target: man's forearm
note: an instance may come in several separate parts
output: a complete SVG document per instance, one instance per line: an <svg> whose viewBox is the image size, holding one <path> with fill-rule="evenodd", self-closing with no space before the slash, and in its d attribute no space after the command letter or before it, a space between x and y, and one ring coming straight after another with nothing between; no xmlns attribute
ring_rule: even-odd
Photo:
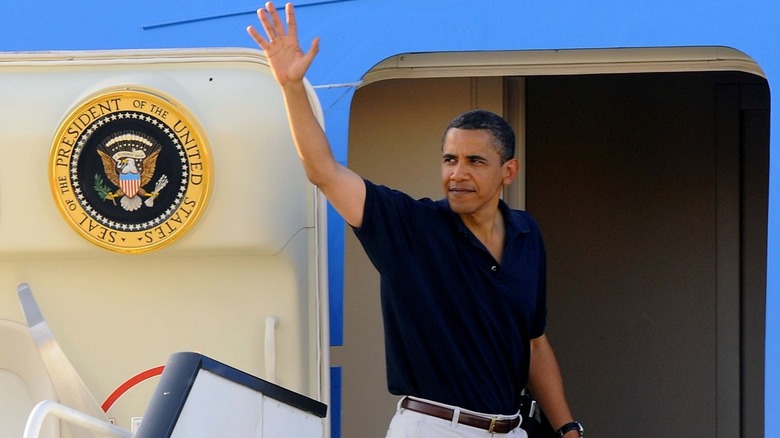
<svg viewBox="0 0 780 438"><path fill-rule="evenodd" d="M290 127L295 145L309 180L314 184L318 186L327 184L327 176L331 174L337 165L326 136L313 111L303 81L296 81L287 84L282 88Z"/></svg>
<svg viewBox="0 0 780 438"><path fill-rule="evenodd" d="M293 81L282 86L290 126L294 142L308 179L319 188L339 214L352 226L359 227L362 223L365 194L365 184L360 176L337 161L333 154L328 140L312 109L303 81Z"/></svg>
<svg viewBox="0 0 780 438"><path fill-rule="evenodd" d="M545 335L531 341L532 347L529 377L529 388L553 427L556 431L565 424L574 420L566 400L562 377L557 361L551 346Z"/></svg>

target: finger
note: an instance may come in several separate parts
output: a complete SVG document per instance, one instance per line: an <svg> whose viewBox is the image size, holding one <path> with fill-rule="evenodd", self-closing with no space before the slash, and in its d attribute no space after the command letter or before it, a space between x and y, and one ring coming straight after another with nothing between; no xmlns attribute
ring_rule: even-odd
<svg viewBox="0 0 780 438"><path fill-rule="evenodd" d="M268 51L269 44L267 40L261 35L260 36L259 32L251 25L247 27L247 31L253 39L264 51Z"/></svg>
<svg viewBox="0 0 780 438"><path fill-rule="evenodd" d="M273 38L277 36L281 36L284 35L284 27L280 18L278 12L272 2L266 2L266 10L268 11L273 27L273 34L269 34L269 37Z"/></svg>
<svg viewBox="0 0 780 438"><path fill-rule="evenodd" d="M275 35L273 32L272 26L269 20L268 15L268 11L262 8L257 10L257 15L260 21L264 31L270 41L273 39Z"/></svg>
<svg viewBox="0 0 780 438"><path fill-rule="evenodd" d="M292 3L287 3L285 7L286 17L287 26L289 35L293 37L297 38L297 26L294 12L294 8Z"/></svg>

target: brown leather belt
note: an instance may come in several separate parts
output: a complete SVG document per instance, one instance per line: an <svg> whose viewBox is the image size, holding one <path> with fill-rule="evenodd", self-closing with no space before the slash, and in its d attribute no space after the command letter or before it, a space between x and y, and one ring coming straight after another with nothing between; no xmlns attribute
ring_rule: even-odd
<svg viewBox="0 0 780 438"><path fill-rule="evenodd" d="M512 419L499 419L486 417L464 412L460 412L457 422L469 426L485 430L491 433L505 434L518 427L521 421L519 415ZM450 421L452 420L455 413L453 409L448 408L406 397L401 401L401 407L408 410Z"/></svg>

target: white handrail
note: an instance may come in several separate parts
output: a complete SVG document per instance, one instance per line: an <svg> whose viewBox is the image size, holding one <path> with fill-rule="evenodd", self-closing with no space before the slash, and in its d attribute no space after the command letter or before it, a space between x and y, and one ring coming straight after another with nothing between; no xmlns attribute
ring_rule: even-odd
<svg viewBox="0 0 780 438"><path fill-rule="evenodd" d="M265 326L265 342L264 347L265 369L266 380L273 383L277 383L276 372L276 327L278 323L278 319L273 316L266 317Z"/></svg>
<svg viewBox="0 0 780 438"><path fill-rule="evenodd" d="M23 438L38 438L44 421L49 415L53 415L67 422L72 423L92 431L106 433L113 437L124 438L132 438L132 433L128 431L56 402L49 400L45 400L38 403L33 409L28 417L24 432Z"/></svg>

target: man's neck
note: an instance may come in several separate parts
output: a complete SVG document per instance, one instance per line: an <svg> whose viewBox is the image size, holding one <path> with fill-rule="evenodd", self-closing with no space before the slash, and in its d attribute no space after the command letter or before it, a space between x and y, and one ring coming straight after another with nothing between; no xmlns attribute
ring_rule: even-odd
<svg viewBox="0 0 780 438"><path fill-rule="evenodd" d="M461 219L465 225L489 251L496 261L501 262L506 234L504 219L500 209L496 208L491 212L478 212L470 214L460 214Z"/></svg>

